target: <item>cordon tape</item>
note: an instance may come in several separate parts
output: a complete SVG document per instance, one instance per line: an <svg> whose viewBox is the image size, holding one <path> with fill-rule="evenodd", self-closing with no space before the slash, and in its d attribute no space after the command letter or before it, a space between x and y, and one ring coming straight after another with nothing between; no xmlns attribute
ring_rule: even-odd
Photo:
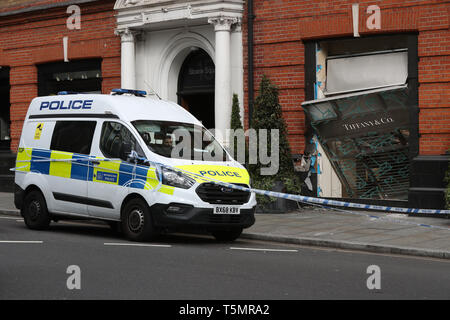
<svg viewBox="0 0 450 320"><path fill-rule="evenodd" d="M164 168L179 172L198 179L223 186L227 188L250 192L264 196L273 197L295 201L318 206L330 209L337 209L325 206L330 206L389 212L403 213L424 214L446 215L450 214L450 210L430 209L407 208L364 204L347 202L306 196L283 193L244 187L239 185L228 183L194 173L186 170L151 161L145 158L138 157L132 153L139 162L149 164L149 167L154 167L157 169ZM19 160L16 162L74 162L80 165L87 165L82 161L99 160L94 158L86 159L58 159L42 158L31 160ZM340 210L349 213L364 216L374 219L384 219L386 218L354 211ZM405 221L401 221L401 223L424 227L429 227L450 230L450 228L434 226L426 224L414 223L409 223ZM161 170L159 170L159 182L157 186L151 189L156 192L161 186ZM101 161L105 161L118 162L115 159L102 158ZM145 182L146 176L135 174L135 176L140 178ZM108 168L104 168L110 171L115 171L119 173L121 171ZM16 171L22 167L16 167L9 170ZM135 164L128 164L131 166L138 167L137 161ZM390 221L399 222L395 220L389 219Z"/></svg>

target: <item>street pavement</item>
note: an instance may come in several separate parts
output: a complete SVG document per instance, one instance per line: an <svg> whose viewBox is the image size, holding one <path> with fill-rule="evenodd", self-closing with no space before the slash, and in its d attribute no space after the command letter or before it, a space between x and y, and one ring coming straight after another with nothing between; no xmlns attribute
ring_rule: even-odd
<svg viewBox="0 0 450 320"><path fill-rule="evenodd" d="M241 238L247 239L262 240L310 246L315 246L380 253L410 255L446 259L450 259L450 219L429 217L414 217L402 214L375 212L353 211L337 209L328 209L306 206L292 212L280 214L256 214L256 221L254 225L243 232ZM12 193L0 193L0 214L18 215L19 211L14 206Z"/></svg>
<svg viewBox="0 0 450 320"><path fill-rule="evenodd" d="M164 235L150 243L139 243L127 241L103 223L64 221L53 223L47 231L28 230L20 217L0 214L0 300L94 300L188 300L181 305L202 305L202 301L198 302L189 300L223 300L222 304L246 305L255 303L247 300L265 300L260 305L268 305L271 316L278 304L266 300L298 300L325 299L329 300L368 299L427 299L450 300L450 287L449 260L340 250L238 238L234 243L216 242L212 236L179 234ZM205 319L206 317L176 317L177 308L170 306L161 312L168 319ZM290 317L276 317L276 319L297 319L304 308L295 301L290 305ZM215 308L215 318L224 319L224 306ZM143 306L152 313L161 308L159 303ZM235 319L259 319L267 316L249 317L242 315L231 317ZM120 306L115 305L111 310L120 310ZM128 315L131 308L124 306ZM347 303L345 313L350 311Z"/></svg>

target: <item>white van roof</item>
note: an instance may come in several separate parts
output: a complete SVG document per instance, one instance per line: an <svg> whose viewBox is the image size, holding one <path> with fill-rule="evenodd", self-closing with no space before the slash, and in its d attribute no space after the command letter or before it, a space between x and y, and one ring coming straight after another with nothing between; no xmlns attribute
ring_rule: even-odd
<svg viewBox="0 0 450 320"><path fill-rule="evenodd" d="M149 97L130 95L87 94L65 94L61 95L38 97L32 100L27 114L26 119L33 119L56 118L78 117L83 118L87 117L112 118L119 118L124 121L145 120L152 120L171 121L189 123L202 125L197 119L185 109L174 102L161 100Z"/></svg>

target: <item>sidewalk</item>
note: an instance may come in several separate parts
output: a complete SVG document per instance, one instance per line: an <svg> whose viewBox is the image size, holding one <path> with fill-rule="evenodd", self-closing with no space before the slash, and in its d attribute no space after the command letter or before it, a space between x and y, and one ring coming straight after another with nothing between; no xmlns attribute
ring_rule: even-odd
<svg viewBox="0 0 450 320"><path fill-rule="evenodd" d="M251 239L266 240L312 246L316 246L381 253L399 254L450 259L450 219L438 218L411 217L405 214L397 214L378 212L348 211L344 212L313 207L308 207L292 213L280 214L256 214L256 224L243 232L241 237ZM417 226L423 224L429 226Z"/></svg>
<svg viewBox="0 0 450 320"><path fill-rule="evenodd" d="M312 246L316 246L381 253L399 254L450 259L450 219L437 218L411 217L404 214L389 214L377 212L350 211L345 210L338 211L311 207L300 209L292 213L280 214L256 214L256 223L250 228L243 231L242 238L281 242ZM12 193L0 193L0 214L20 214L14 205ZM370 217L366 215L376 216L380 218ZM430 226L421 226L417 224L422 224Z"/></svg>

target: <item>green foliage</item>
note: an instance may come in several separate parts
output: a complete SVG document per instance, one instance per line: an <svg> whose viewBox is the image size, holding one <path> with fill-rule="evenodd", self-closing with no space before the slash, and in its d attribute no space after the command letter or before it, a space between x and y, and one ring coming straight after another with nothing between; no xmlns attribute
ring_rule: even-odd
<svg viewBox="0 0 450 320"><path fill-rule="evenodd" d="M232 109L231 120L230 129L235 130L239 129L243 129L242 123L241 121L239 103L238 96L237 94L233 94L232 105ZM237 139L236 137L235 139L232 133L229 140L234 139L233 150L229 150L233 152L233 156L236 160L237 158L237 152L238 148Z"/></svg>
<svg viewBox="0 0 450 320"><path fill-rule="evenodd" d="M231 123L230 128L234 130L243 128L241 120L240 113L239 103L238 96L237 94L233 94L232 105Z"/></svg>
<svg viewBox="0 0 450 320"><path fill-rule="evenodd" d="M261 175L259 170L263 167L261 163L248 165L249 171L252 181L252 187L265 190L272 190L277 180L283 182L284 186L284 192L293 193L300 193L302 184L294 173L294 169L289 144L287 138L287 131L285 122L282 115L282 109L279 103L279 97L278 88L264 75L260 83L259 94L255 101L252 123L252 127L258 132L259 129L265 129L269 130L274 129L279 129L279 171L274 175ZM262 196L257 196L259 205L263 205L273 202L277 199ZM268 134L268 143L267 150L271 150L270 134Z"/></svg>

